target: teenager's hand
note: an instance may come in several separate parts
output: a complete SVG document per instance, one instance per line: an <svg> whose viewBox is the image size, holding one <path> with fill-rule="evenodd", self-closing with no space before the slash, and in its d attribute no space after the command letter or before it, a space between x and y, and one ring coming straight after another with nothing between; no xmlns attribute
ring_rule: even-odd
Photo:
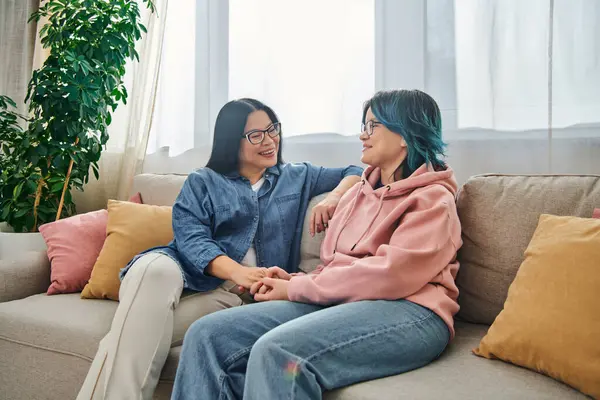
<svg viewBox="0 0 600 400"><path fill-rule="evenodd" d="M332 192L328 195L320 202L312 208L309 227L309 233L313 236L317 233L325 231L328 227L328 223L333 216L341 198L339 195Z"/></svg>
<svg viewBox="0 0 600 400"><path fill-rule="evenodd" d="M264 284L259 291L254 295L254 299L260 302L264 301L283 300L289 300L288 293L288 289L289 281L280 279L264 278L260 281ZM260 293L262 290L265 293Z"/></svg>
<svg viewBox="0 0 600 400"><path fill-rule="evenodd" d="M291 274L279 267L276 266L268 268L267 267L266 276L267 277L276 279L289 280L293 277ZM251 286L250 290L250 294L255 295L253 294L259 293L259 291L263 285L262 281L257 281ZM243 288L239 287L239 290L243 291Z"/></svg>

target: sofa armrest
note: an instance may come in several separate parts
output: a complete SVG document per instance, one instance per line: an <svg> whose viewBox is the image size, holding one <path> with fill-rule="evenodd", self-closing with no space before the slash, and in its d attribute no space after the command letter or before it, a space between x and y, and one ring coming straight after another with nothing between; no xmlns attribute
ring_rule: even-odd
<svg viewBox="0 0 600 400"><path fill-rule="evenodd" d="M50 264L46 252L42 251L33 251L20 254L12 259L0 259L0 302L5 302L24 298L32 295L46 292L50 284Z"/></svg>

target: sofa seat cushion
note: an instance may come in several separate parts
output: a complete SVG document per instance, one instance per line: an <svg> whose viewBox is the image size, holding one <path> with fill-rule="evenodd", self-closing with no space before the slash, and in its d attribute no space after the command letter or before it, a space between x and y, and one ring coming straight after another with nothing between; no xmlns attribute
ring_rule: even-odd
<svg viewBox="0 0 600 400"><path fill-rule="evenodd" d="M109 330L118 302L102 300L81 299L79 293L49 296L41 294L18 300L0 304L0 339L24 345L76 356L90 361L95 355L99 342ZM180 346L185 333L190 325L200 317L214 311L239 305L243 302L236 296L219 289L209 293L198 293L186 292L175 311L175 323L172 346Z"/></svg>
<svg viewBox="0 0 600 400"><path fill-rule="evenodd" d="M353 385L345 388L330 392L323 397L327 400L351 400L376 399L380 400L425 399L499 400L510 399L558 399L562 400L587 399L588 397L549 377L500 361L483 359L473 355L471 350L477 346L487 330L488 326L457 322L455 339L439 359L425 367L399 375Z"/></svg>

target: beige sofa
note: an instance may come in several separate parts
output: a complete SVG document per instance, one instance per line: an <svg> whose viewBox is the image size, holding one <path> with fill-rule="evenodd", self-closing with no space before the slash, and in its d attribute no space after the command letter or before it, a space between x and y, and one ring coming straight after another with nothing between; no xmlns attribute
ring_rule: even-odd
<svg viewBox="0 0 600 400"><path fill-rule="evenodd" d="M474 177L464 185L458 197L458 208L463 226L464 246L460 253L461 267L457 281L461 290L461 311L456 326L457 336L440 359L424 368L400 375L362 383L328 393L326 399L513 399L585 399L584 395L548 377L505 363L476 357L471 352L501 309L509 286L522 260L523 253L533 233L540 213L567 215L590 216L594 207L600 206L600 176L508 176L490 175ZM44 294L49 284L49 263L43 249L38 252L26 252L11 260L0 260L0 400L73 399L85 376L99 341L108 330L117 303L105 300L81 300L78 294L48 296ZM187 294L176 310L174 342L154 398L169 399L185 330L197 317L197 304L202 301L202 294ZM169 175L141 175L136 177L133 190L141 192L145 204L171 205L186 177ZM318 263L320 237L313 239L305 233L302 246L302 269L309 270Z"/></svg>

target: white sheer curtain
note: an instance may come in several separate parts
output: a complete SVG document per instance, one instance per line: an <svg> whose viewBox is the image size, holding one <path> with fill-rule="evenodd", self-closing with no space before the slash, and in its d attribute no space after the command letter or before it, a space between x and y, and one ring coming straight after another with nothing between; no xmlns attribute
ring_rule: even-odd
<svg viewBox="0 0 600 400"><path fill-rule="evenodd" d="M202 149L204 156L209 151L216 115L226 100L243 97L255 97L272 106L284 121L286 136L323 132L352 134L357 132L362 102L372 94L374 86L374 0L283 1L271 0L181 0L169 3L156 107L147 150L148 154L159 153L160 157L175 157L190 149Z"/></svg>
<svg viewBox="0 0 600 400"><path fill-rule="evenodd" d="M426 23L423 59L425 75L422 87L438 99L444 115L444 133L450 144L449 150L450 160L462 181L474 174L491 172L510 173L600 173L600 158L596 156L600 146L600 81L600 3L594 0L439 0L428 0L424 11Z"/></svg>
<svg viewBox="0 0 600 400"><path fill-rule="evenodd" d="M167 156L174 157L192 148L209 148L212 138L212 131L218 111L227 100L227 47L228 39L227 24L228 2L219 0L178 0L169 2L162 54L162 66L159 76L156 106L147 149L148 154L164 150Z"/></svg>
<svg viewBox="0 0 600 400"><path fill-rule="evenodd" d="M280 114L288 139L283 149L288 161L308 160L321 165L340 165L359 162L357 130L362 103L377 89L416 88L428 91L438 102L443 113L444 136L449 143L448 156L461 182L478 173L600 173L600 28L600 3L596 0L297 0L195 0L196 10L184 16L196 21L195 45L195 82L176 95L194 102L194 150L175 158L148 156L146 165L149 172L187 172L207 160L214 116L226 99L247 96L256 97L268 103ZM157 134L166 141L157 146L179 147L178 153L193 145L188 139L178 139L184 130L173 123L161 128ZM190 107L176 107L177 112L168 117L188 121L189 116L182 113ZM189 40L189 35L180 34L180 44Z"/></svg>
<svg viewBox="0 0 600 400"><path fill-rule="evenodd" d="M266 102L280 115L287 136L328 132L343 134L355 134L359 131L362 103L372 95L374 88L374 0L315 0L293 1L269 0L230 0L229 25L229 98L254 97Z"/></svg>
<svg viewBox="0 0 600 400"><path fill-rule="evenodd" d="M170 3L165 23L166 24L163 44L161 72L159 78L155 115L150 134L147 151L151 153L162 147L168 146L174 156L194 146L194 121L195 45L195 18L196 0L177 0Z"/></svg>
<svg viewBox="0 0 600 400"><path fill-rule="evenodd" d="M562 128L578 124L597 123L600 119L600 29L600 3L596 0L530 0L526 1L512 0L493 1L461 0L455 7L457 78L458 124L461 128L475 127L502 130L527 130L548 128L550 114L548 104L552 106L552 127Z"/></svg>
<svg viewBox="0 0 600 400"><path fill-rule="evenodd" d="M16 102L18 111L25 116L27 112L27 107L24 102L28 85L33 69L38 68L43 62L45 58L39 42L36 38L37 26L36 22L27 23L31 14L38 10L40 0L1 0L0 6L0 94L9 96Z"/></svg>

